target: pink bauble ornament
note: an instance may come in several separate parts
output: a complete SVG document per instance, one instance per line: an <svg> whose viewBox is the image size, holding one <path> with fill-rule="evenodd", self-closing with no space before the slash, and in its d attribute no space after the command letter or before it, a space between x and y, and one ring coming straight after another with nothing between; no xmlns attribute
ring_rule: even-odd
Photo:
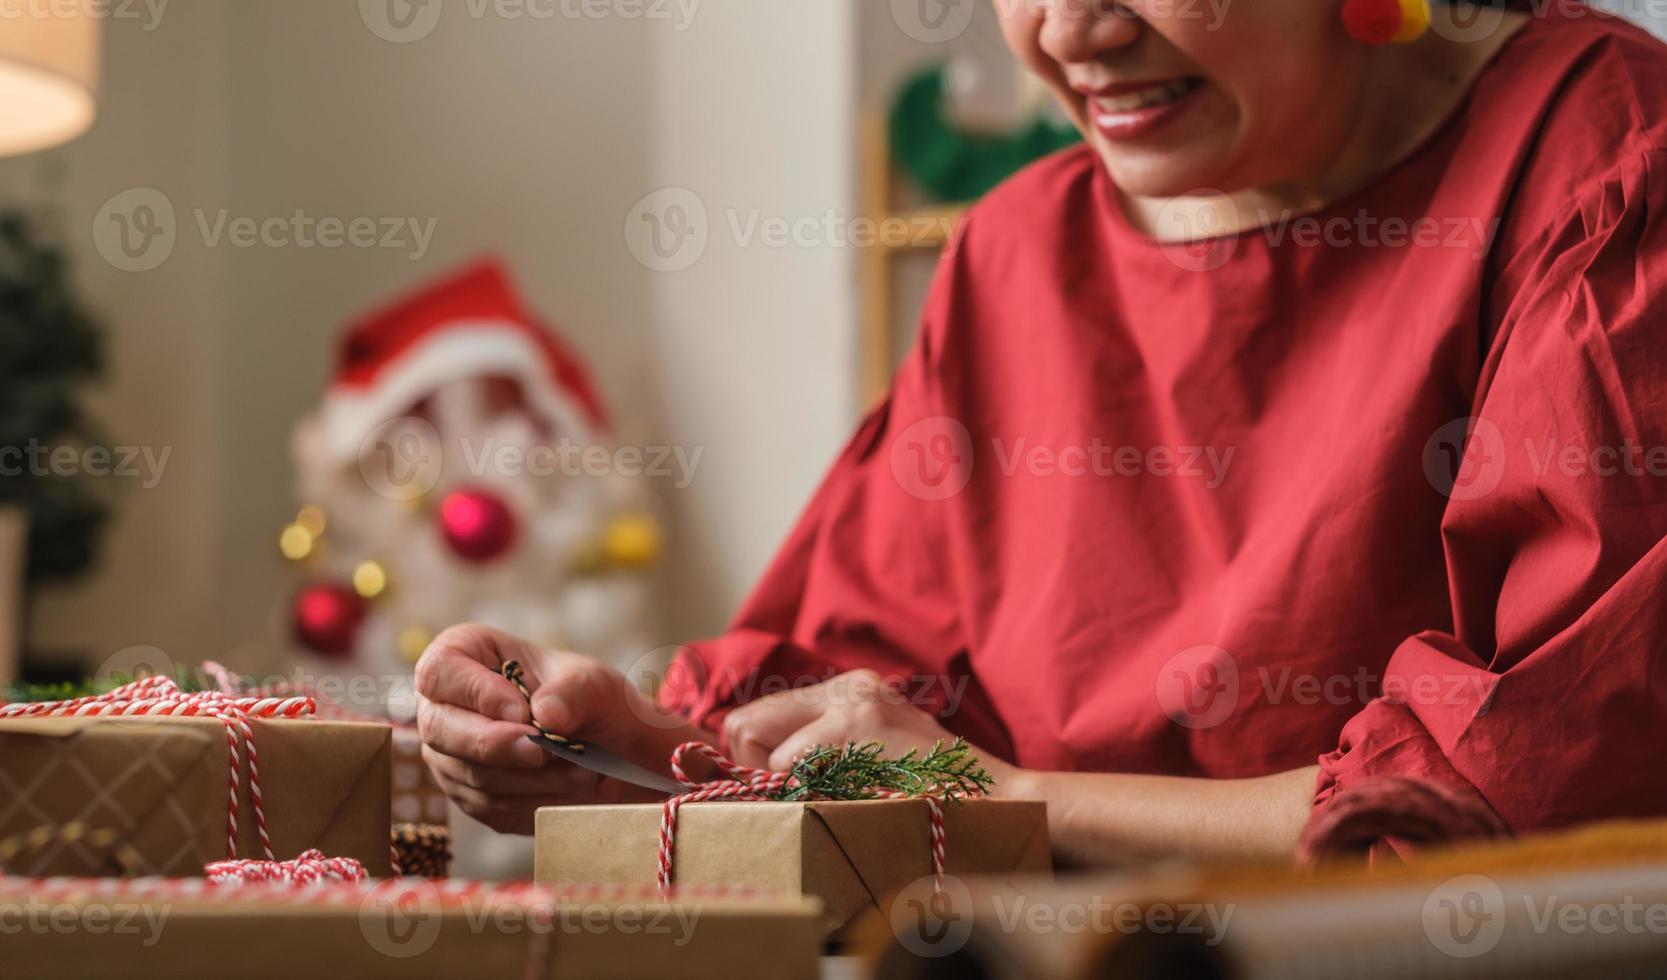
<svg viewBox="0 0 1667 980"><path fill-rule="evenodd" d="M499 496L481 489L462 489L448 494L439 505L438 518L442 534L453 551L464 560L475 563L486 563L502 557L516 544L518 525L514 512Z"/></svg>
<svg viewBox="0 0 1667 980"><path fill-rule="evenodd" d="M292 623L294 635L298 642L314 652L333 658L345 657L352 652L357 642L359 630L367 611L367 602L348 585L333 583L315 583L305 587L295 597L292 612Z"/></svg>

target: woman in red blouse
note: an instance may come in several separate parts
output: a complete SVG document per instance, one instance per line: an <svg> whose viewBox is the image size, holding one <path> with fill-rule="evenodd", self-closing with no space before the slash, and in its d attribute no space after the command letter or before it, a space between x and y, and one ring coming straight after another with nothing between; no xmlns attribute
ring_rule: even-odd
<svg viewBox="0 0 1667 980"><path fill-rule="evenodd" d="M1340 0L1256 0L1204 18L1199 5L1147 0L997 0L1010 46L1052 88L1087 142L1028 168L979 203L943 259L915 348L886 401L862 425L728 633L685 650L654 706L600 664L470 626L444 633L418 665L422 728L432 769L464 809L501 828L527 830L536 805L643 798L643 792L550 761L526 740L527 708L492 671L509 656L530 665L536 720L664 770L669 747L692 737L713 740L743 763L781 768L812 743L875 738L898 751L959 733L973 742L999 779L997 794L1046 799L1061 857L1096 863L1172 852L1200 856L1287 856L1312 812L1371 776L1419 776L1471 796L1518 832L1600 817L1667 813L1657 751L1667 726L1667 50L1640 31L1567 0L1516 10L1436 7L1433 28L1414 42L1378 44Z"/></svg>

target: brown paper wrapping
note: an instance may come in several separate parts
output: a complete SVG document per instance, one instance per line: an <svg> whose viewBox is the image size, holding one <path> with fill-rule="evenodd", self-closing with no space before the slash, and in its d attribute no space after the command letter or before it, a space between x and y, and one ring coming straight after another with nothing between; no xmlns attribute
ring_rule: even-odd
<svg viewBox="0 0 1667 980"><path fill-rule="evenodd" d="M200 876L205 862L225 859L229 780L225 725L213 718L147 716L139 718L21 718L0 720L0 840L41 827L80 823L89 830L110 830L139 854L140 866L129 870L145 875ZM267 826L277 858L286 860L309 848L361 861L372 875L386 875L390 866L390 742L386 725L314 720L253 719L250 723L258 756ZM117 873L109 857L82 844L60 842L18 857L10 873L31 876L91 876ZM238 857L262 858L245 759L240 779Z"/></svg>
<svg viewBox="0 0 1667 980"><path fill-rule="evenodd" d="M676 976L680 980L814 980L818 976L819 930L815 902L697 899L676 902L615 900L573 904L538 936L515 908L426 909L420 901L401 913L373 904L331 908L211 903L159 899L83 898L68 902L35 899L35 915L27 919L27 893L7 894L0 881L0 906L18 909L4 942L7 980L295 980L315 975L363 980L537 980L643 980Z"/></svg>
<svg viewBox="0 0 1667 980"><path fill-rule="evenodd" d="M770 803L700 802L682 806L677 823L673 875L678 884L746 886L817 897L822 902L824 931L841 940L859 919L889 915L890 898L931 873L928 804L921 800L878 800L853 802ZM542 807L535 817L535 879L542 883L655 883L660 805ZM946 875L1045 874L1052 867L1044 803L1024 801L974 800L945 805Z"/></svg>
<svg viewBox="0 0 1667 980"><path fill-rule="evenodd" d="M877 980L925 980L973 973L997 980L1066 980L1180 975L1229 979L1266 977L1443 978L1597 977L1647 975L1667 961L1667 822L1618 822L1504 843L1426 851L1411 863L1369 869L1353 862L1311 871L1282 866L1183 867L1055 881L971 881L950 915L967 926L944 945L926 945L890 926L868 924L855 942ZM1609 912L1628 903L1653 911L1655 927L1640 912L1636 929L1610 928ZM1547 902L1558 916L1597 914L1596 928L1548 926ZM1067 927L1083 920L1080 910L1098 908L1100 929Z"/></svg>

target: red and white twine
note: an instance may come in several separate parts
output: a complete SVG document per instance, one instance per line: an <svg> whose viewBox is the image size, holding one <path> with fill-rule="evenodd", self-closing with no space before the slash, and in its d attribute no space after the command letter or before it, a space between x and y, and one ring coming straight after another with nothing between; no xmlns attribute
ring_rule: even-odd
<svg viewBox="0 0 1667 980"><path fill-rule="evenodd" d="M297 718L313 714L317 707L312 697L236 697L220 692L185 692L169 677L149 676L100 695L57 701L0 705L0 718L21 717L191 716L218 718L226 730L229 765L229 800L227 830L227 857L235 860L237 851L241 757L247 756L250 794L255 824L265 858L275 860L264 812L257 753L250 720L256 718Z"/></svg>
<svg viewBox="0 0 1667 980"><path fill-rule="evenodd" d="M209 881L219 884L263 884L272 883L298 885L322 882L358 882L368 877L364 866L356 859L341 857L327 857L315 848L303 852L295 859L283 861L261 860L230 860L208 863L203 874Z"/></svg>
<svg viewBox="0 0 1667 980"><path fill-rule="evenodd" d="M664 801L659 836L657 881L661 890L671 890L673 883L673 864L677 816L681 806L687 803L726 801L770 802L779 800L781 793L798 785L791 773L740 766L706 743L688 742L677 747L671 755L670 768L674 779L689 791L668 798ZM931 793L915 794L876 786L868 791L867 799L922 799L929 808L930 844L934 892L941 891L945 853L945 835L940 795ZM688 775L683 764L685 756L691 752L708 760L725 778L699 782ZM814 801L829 799L815 793L797 798Z"/></svg>

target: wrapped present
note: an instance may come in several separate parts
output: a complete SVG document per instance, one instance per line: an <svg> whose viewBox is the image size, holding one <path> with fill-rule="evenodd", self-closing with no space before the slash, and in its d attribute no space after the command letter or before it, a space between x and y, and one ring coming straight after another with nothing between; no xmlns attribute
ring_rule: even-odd
<svg viewBox="0 0 1667 980"><path fill-rule="evenodd" d="M820 942L814 902L797 898L708 890L558 888L405 878L353 883L215 885L202 879L44 880L0 878L0 906L12 911L7 920L4 973L9 980L190 980L282 980L317 972L363 980L566 980L613 980L674 976L688 980L815 980Z"/></svg>
<svg viewBox="0 0 1667 980"><path fill-rule="evenodd" d="M0 839L69 823L112 833L142 858L136 874L201 875L207 862L231 858L291 858L307 850L359 861L376 876L390 869L390 734L386 725L307 719L308 699L233 699L211 694L183 694L164 679L150 679L141 691L134 684L99 697L67 702L0 706ZM84 840L53 839L46 847L14 857L10 872L31 875L93 875L114 873L109 853L99 853Z"/></svg>
<svg viewBox="0 0 1667 980"><path fill-rule="evenodd" d="M1427 849L1407 864L1331 863L1316 869L1282 864L1164 865L1137 872L1050 881L967 881L944 907L866 930L853 944L869 975L882 980L918 980L945 975L946 962L959 974L1016 980L1201 975L1227 977L1465 978L1659 976L1667 955L1667 822L1615 822L1517 840Z"/></svg>
<svg viewBox="0 0 1667 980"><path fill-rule="evenodd" d="M869 799L779 799L795 795L795 775L737 767L704 745L683 746L705 756L721 770L722 778L702 782L688 778L675 755L672 770L690 791L663 804L550 807L537 811L535 831L535 879L541 882L641 883L757 887L817 897L823 905L822 930L836 942L846 937L862 920L889 915L890 903L905 890L925 884L935 892L945 877L1051 874L1051 856L1044 803L970 797L945 800L929 791L919 797L897 790L876 790Z"/></svg>

